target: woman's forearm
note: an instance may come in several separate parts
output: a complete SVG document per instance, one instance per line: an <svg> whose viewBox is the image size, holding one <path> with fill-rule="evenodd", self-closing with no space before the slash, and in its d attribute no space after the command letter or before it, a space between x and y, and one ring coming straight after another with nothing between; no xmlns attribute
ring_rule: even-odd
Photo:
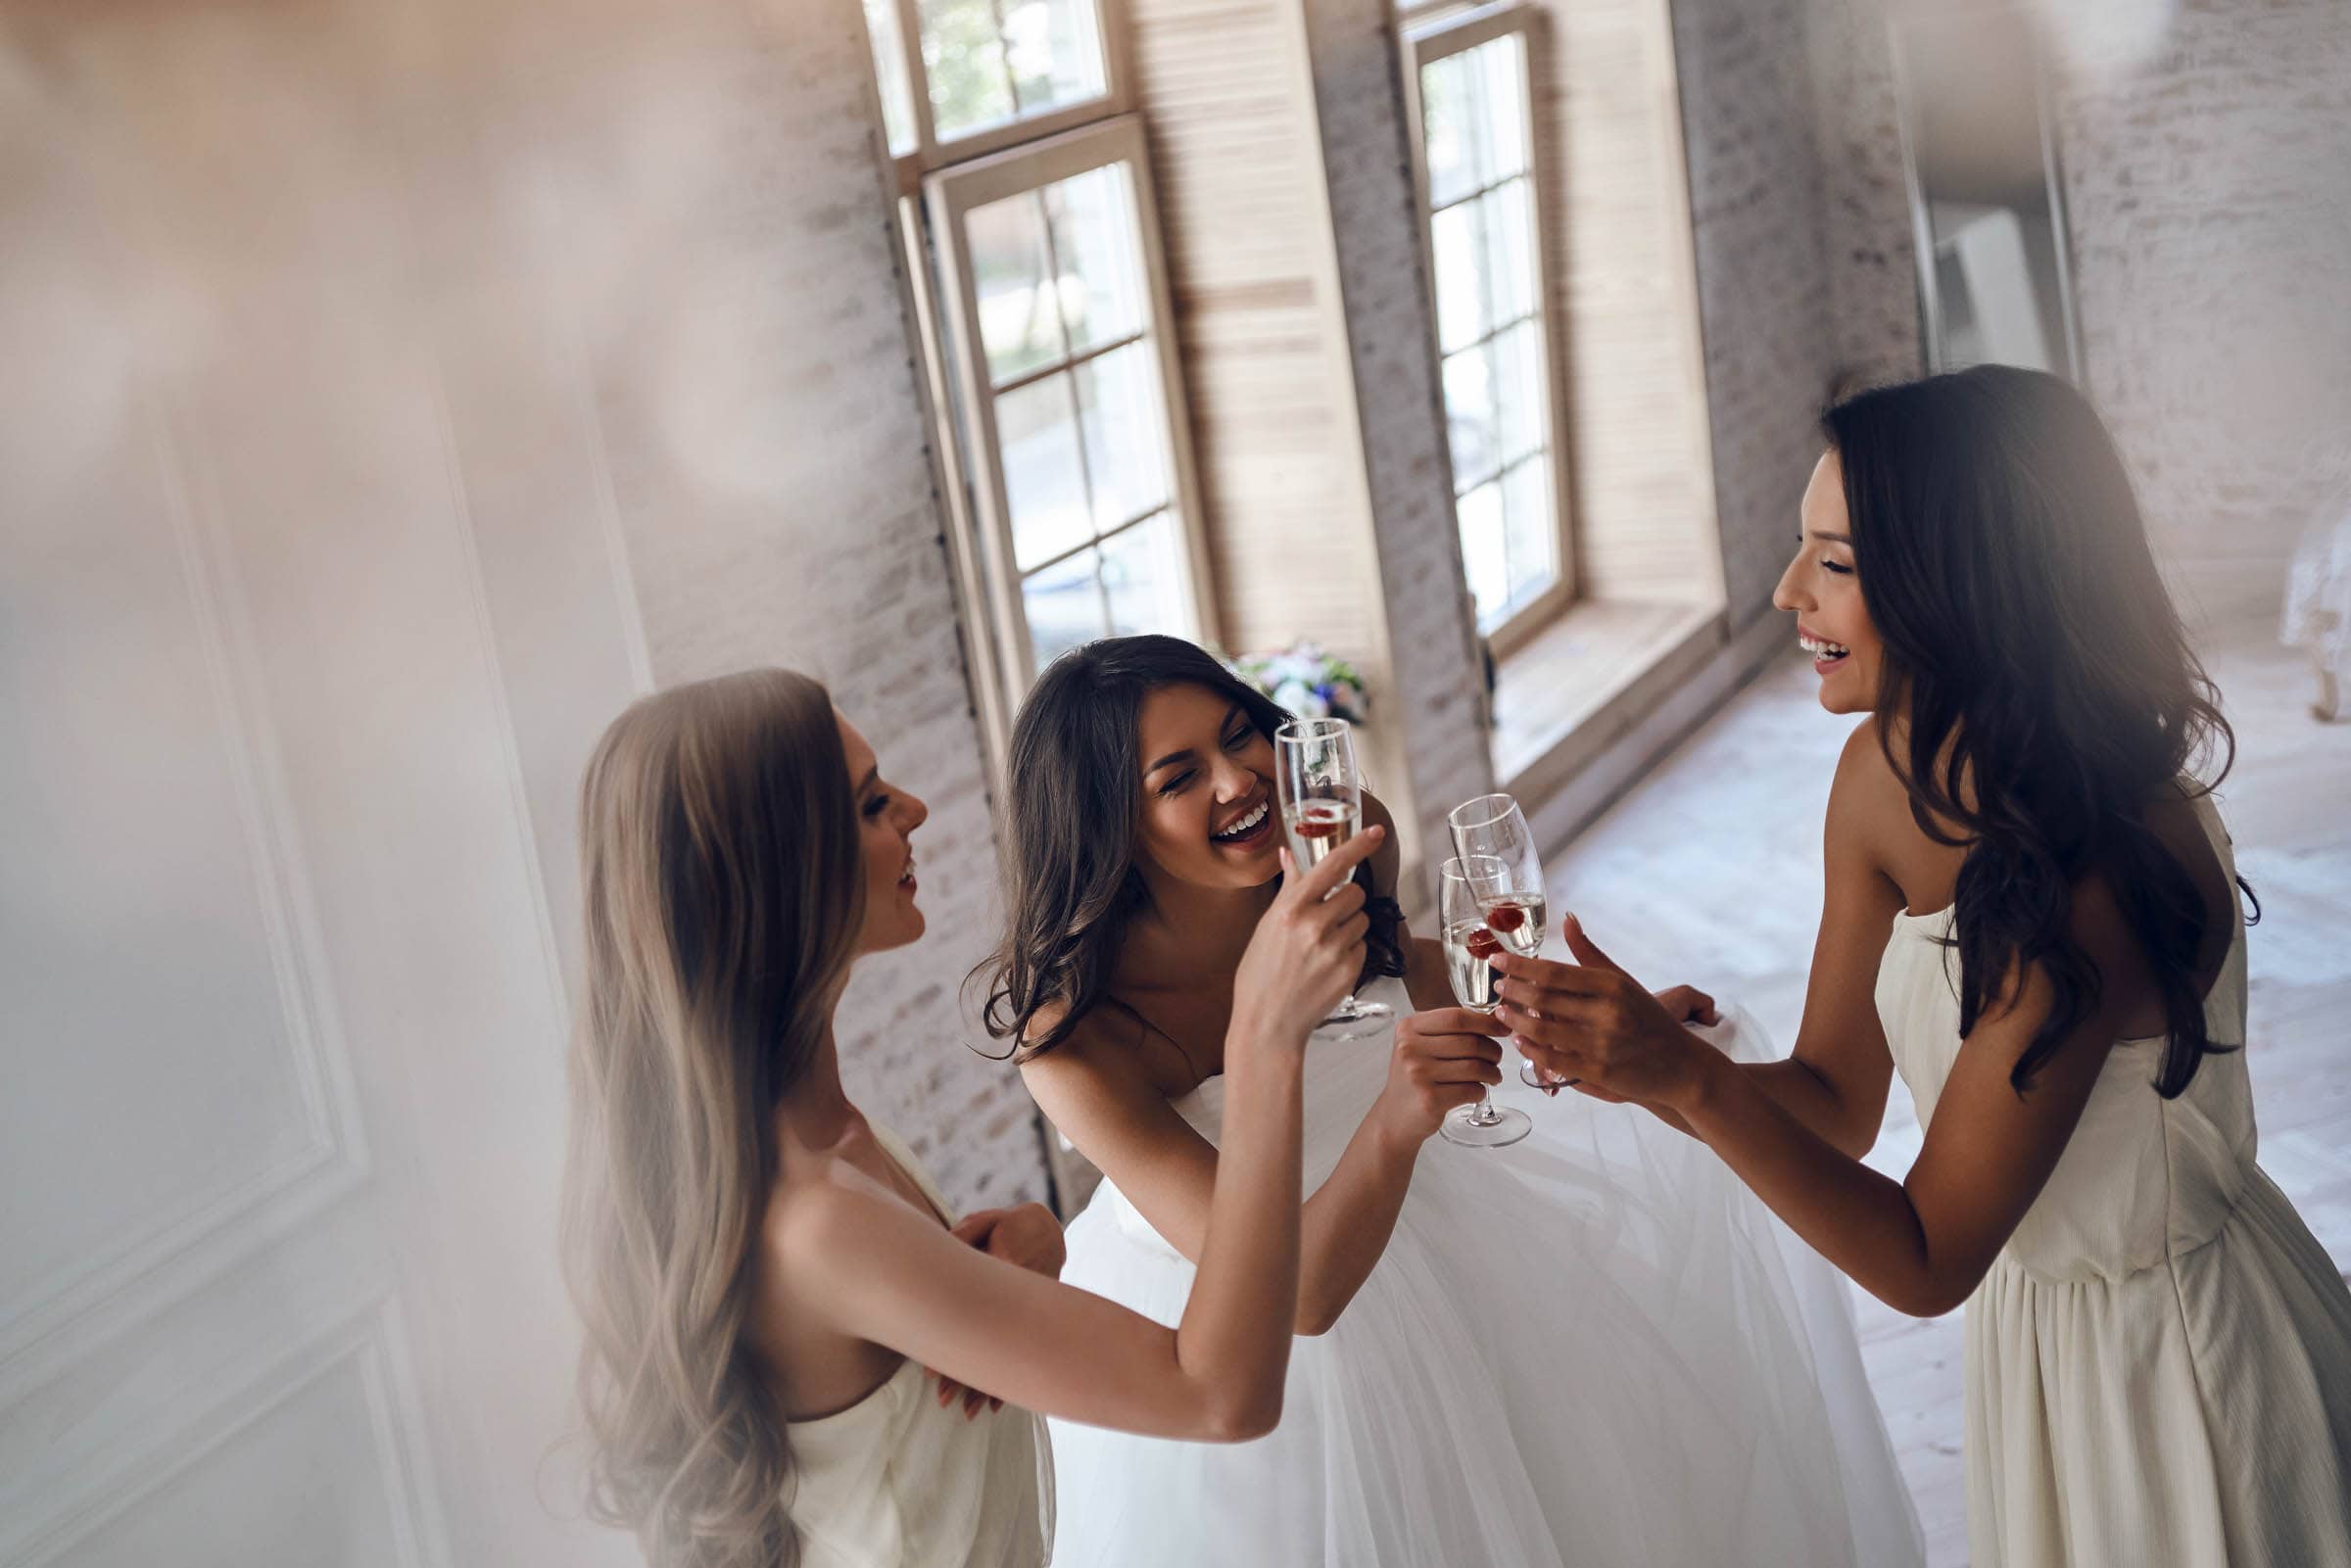
<svg viewBox="0 0 2351 1568"><path fill-rule="evenodd" d="M1875 1109L1856 1105L1831 1080L1799 1059L1789 1058L1770 1062L1739 1064L1741 1073L1789 1115L1829 1145L1850 1158L1859 1159L1874 1144L1883 1115L1884 1096L1881 1091Z"/></svg>
<svg viewBox="0 0 2351 1568"><path fill-rule="evenodd" d="M1912 1315L1936 1315L1959 1305L1976 1281L1937 1267L1919 1215L1903 1185L1860 1164L1818 1132L1771 1092L1788 1078L1762 1079L1755 1067L1721 1060L1702 1076L1703 1088L1677 1107L1684 1122L1792 1229L1837 1267L1888 1305Z"/></svg>
<svg viewBox="0 0 2351 1568"><path fill-rule="evenodd" d="M1391 1135L1375 1114L1365 1118L1332 1173L1304 1205L1299 1298L1295 1328L1301 1334L1326 1333L1347 1307L1384 1252L1411 1181L1419 1142Z"/></svg>
<svg viewBox="0 0 2351 1568"><path fill-rule="evenodd" d="M1251 1050L1227 1055L1228 1094L1223 1146L1219 1156L1198 1271L1176 1333L1176 1357L1186 1373L1202 1382L1215 1430L1238 1435L1267 1430L1278 1415L1291 1331L1299 1298L1301 1209L1292 1198L1301 1186L1302 1064L1299 1053Z"/></svg>
<svg viewBox="0 0 2351 1568"><path fill-rule="evenodd" d="M1827 1079L1794 1058L1768 1062L1728 1064L1748 1082L1802 1126L1840 1152L1857 1160L1875 1143L1878 1117L1862 1117ZM1670 1127L1695 1138L1700 1136L1685 1117L1670 1107L1645 1103L1643 1107Z"/></svg>

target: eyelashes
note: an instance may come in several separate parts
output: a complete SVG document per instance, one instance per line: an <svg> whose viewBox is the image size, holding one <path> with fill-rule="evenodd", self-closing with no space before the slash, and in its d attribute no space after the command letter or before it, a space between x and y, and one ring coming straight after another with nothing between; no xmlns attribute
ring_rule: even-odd
<svg viewBox="0 0 2351 1568"><path fill-rule="evenodd" d="M1830 560L1824 559L1819 563L1827 570L1838 575L1852 575L1855 568Z"/></svg>
<svg viewBox="0 0 2351 1568"><path fill-rule="evenodd" d="M1162 798L1171 797L1180 792L1197 777L1195 773L1187 771L1164 783L1156 792ZM1227 752L1237 751L1244 747L1252 731L1248 726L1237 728L1223 738L1223 745Z"/></svg>

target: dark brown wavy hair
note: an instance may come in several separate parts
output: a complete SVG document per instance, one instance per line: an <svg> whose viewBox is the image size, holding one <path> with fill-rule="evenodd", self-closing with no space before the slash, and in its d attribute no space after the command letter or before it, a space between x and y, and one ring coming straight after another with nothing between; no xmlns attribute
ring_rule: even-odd
<svg viewBox="0 0 2351 1568"><path fill-rule="evenodd" d="M2055 1002L2010 1075L2019 1093L2098 1004L2102 975L2069 929L2072 889L2087 877L2102 877L2145 952L2164 1001L2169 1040L2154 1086L2168 1099L2184 1091L2206 1053L2236 1048L2211 1042L2194 977L2209 916L2193 879L2148 825L2149 806L2182 787L2208 794L2231 766L2235 743L2213 685L2193 653L2160 576L2122 457L2088 402L2063 379L2032 370L1987 366L1861 393L1829 408L1822 429L1840 458L1859 587L1884 649L1879 697L1882 741L1922 832L1965 851L1953 900L1962 1033L1969 1031L2020 964L2042 969Z"/></svg>
<svg viewBox="0 0 2351 1568"><path fill-rule="evenodd" d="M1006 935L998 951L972 973L987 984L982 1018L989 1033L1027 1059L1058 1046L1093 1007L1111 1001L1107 991L1128 924L1150 900L1134 859L1143 806L1137 715L1147 694L1176 685L1196 685L1238 706L1268 740L1292 715L1229 672L1217 658L1188 641L1164 635L1099 640L1060 656L1041 676L1018 714L1008 759L1008 790L999 828L1005 870ZM1368 895L1366 976L1403 974L1400 905L1377 894L1367 863L1354 874ZM1028 1032L1040 1010L1061 1007L1062 1015L1033 1037Z"/></svg>

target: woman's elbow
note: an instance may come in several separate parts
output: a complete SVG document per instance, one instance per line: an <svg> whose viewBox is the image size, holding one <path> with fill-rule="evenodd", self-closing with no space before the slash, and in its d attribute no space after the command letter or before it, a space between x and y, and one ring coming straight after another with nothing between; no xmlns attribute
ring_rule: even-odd
<svg viewBox="0 0 2351 1568"><path fill-rule="evenodd" d="M1234 1391L1231 1395L1213 1401L1206 1412L1200 1440L1221 1443L1241 1443L1264 1437L1273 1431L1282 1417L1284 1397L1282 1379L1271 1379L1266 1386Z"/></svg>
<svg viewBox="0 0 2351 1568"><path fill-rule="evenodd" d="M1848 1122L1838 1129L1832 1143L1841 1153L1856 1163L1865 1160L1877 1141L1878 1125Z"/></svg>
<svg viewBox="0 0 2351 1568"><path fill-rule="evenodd" d="M1298 1336L1319 1337L1328 1333L1335 1326L1345 1304L1313 1303L1302 1301L1294 1320L1293 1331Z"/></svg>
<svg viewBox="0 0 2351 1568"><path fill-rule="evenodd" d="M1941 1317L1964 1306L1978 1282L1979 1276L1962 1281L1930 1277L1872 1291L1885 1305L1907 1316L1922 1319Z"/></svg>

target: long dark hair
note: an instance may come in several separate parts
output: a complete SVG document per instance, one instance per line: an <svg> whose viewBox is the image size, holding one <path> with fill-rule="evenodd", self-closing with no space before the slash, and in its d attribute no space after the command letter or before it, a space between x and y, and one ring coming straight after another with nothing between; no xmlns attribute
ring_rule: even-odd
<svg viewBox="0 0 2351 1568"><path fill-rule="evenodd" d="M1025 1060L1060 1044L1091 1009L1104 1001L1128 924L1150 900L1135 855L1142 810L1138 714L1147 694L1175 685L1196 685L1238 706L1269 740L1290 715L1194 644L1169 636L1136 636L1096 641L1060 656L1043 673L1018 714L1008 759L1009 791L1000 826L1005 859L1007 928L1001 948L973 973L987 979L983 1021L992 1037L1010 1041ZM1367 976L1403 974L1399 905L1376 894L1367 863L1354 873L1369 897ZM1032 1038L1029 1031L1039 1011L1059 1007L1061 1016Z"/></svg>
<svg viewBox="0 0 2351 1568"><path fill-rule="evenodd" d="M590 1437L590 1509L598 1518L633 1529L655 1568L770 1568L799 1559L786 1502L792 1470L786 1423L747 1345L754 1241L778 1157L770 1115L819 1054L862 921L863 885L853 798L833 703L818 682L784 670L755 670L675 688L638 701L610 725L587 769L581 811L587 986L571 1058L572 1144L565 1184L565 1255L570 1287L586 1327L579 1385Z"/></svg>
<svg viewBox="0 0 2351 1568"><path fill-rule="evenodd" d="M2234 737L2160 577L2123 461L2089 403L2067 382L2039 371L1988 365L1855 395L1827 410L1822 429L1840 458L1860 591L1884 647L1878 708L1882 742L1922 832L1965 851L1953 904L1963 1035L2019 965L2038 965L2050 979L2055 1003L2010 1074L2019 1093L2098 1003L2102 975L2068 928L2073 885L2100 875L2146 953L2164 1003L2169 1040L2154 1086L2168 1099L2184 1091L2206 1053L2235 1048L2210 1041L2194 974L2208 925L2205 903L2191 876L2148 826L2148 808L2183 782L2207 794L2233 762Z"/></svg>

